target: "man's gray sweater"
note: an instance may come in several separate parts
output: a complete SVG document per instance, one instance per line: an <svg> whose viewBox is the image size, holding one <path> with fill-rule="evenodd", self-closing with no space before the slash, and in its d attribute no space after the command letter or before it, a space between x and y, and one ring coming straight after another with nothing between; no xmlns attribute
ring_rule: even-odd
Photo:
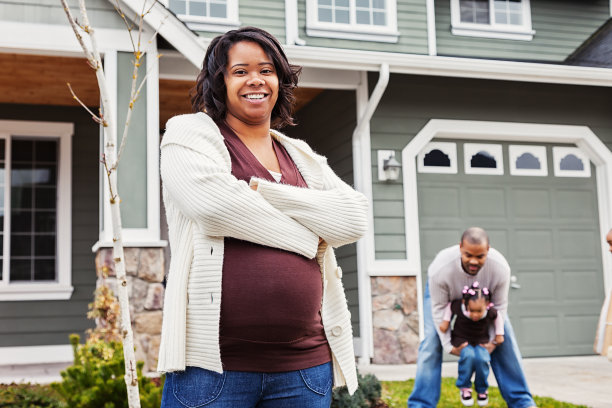
<svg viewBox="0 0 612 408"><path fill-rule="evenodd" d="M487 258L482 268L473 276L464 271L461 265L461 255L459 245L454 245L439 252L428 268L429 289L431 298L433 320L444 350L449 353L452 349L450 331L443 333L438 329L443 319L444 309L452 300L463 298L462 289L466 286L471 286L474 281L478 281L481 287L487 287L491 294L491 301L502 316L507 316L508 293L510 278L510 266L502 254L490 247Z"/></svg>

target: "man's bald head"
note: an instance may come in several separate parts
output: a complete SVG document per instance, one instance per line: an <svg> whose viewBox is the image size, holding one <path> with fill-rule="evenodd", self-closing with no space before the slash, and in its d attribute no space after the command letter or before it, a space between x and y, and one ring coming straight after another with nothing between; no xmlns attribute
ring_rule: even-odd
<svg viewBox="0 0 612 408"><path fill-rule="evenodd" d="M606 237L606 240L609 245L609 249L612 254L612 230L611 228Z"/></svg>
<svg viewBox="0 0 612 408"><path fill-rule="evenodd" d="M467 243L477 245L484 245L489 246L489 239L488 235L485 230L479 227L470 227L463 232L460 243Z"/></svg>

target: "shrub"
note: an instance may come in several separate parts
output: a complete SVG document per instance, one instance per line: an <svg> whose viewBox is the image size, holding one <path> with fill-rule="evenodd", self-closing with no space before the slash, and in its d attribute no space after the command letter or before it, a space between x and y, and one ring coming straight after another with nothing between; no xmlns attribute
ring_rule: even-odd
<svg viewBox="0 0 612 408"><path fill-rule="evenodd" d="M380 400L381 394L381 385L377 378L372 374L368 374L364 376L358 373L358 388L352 396L350 396L346 387L342 387L338 388L333 391L331 408L370 408L387 406Z"/></svg>
<svg viewBox="0 0 612 408"><path fill-rule="evenodd" d="M124 362L122 344L112 341L108 343L102 340L89 340L83 345L79 345L79 335L72 335L70 339L74 355L74 364L61 372L62 382L51 385L66 401L71 408L128 408L126 385L124 378ZM142 408L156 408L160 406L162 387L157 385L150 379L142 376L142 362L138 362L136 369L138 376L141 405Z"/></svg>
<svg viewBox="0 0 612 408"><path fill-rule="evenodd" d="M48 387L30 384L12 384L8 385L0 385L0 408L59 408L63 407L61 400L55 392Z"/></svg>

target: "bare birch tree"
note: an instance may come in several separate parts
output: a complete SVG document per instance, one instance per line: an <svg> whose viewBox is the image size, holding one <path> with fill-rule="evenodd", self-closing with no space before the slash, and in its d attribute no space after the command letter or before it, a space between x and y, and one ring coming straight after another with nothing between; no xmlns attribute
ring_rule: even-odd
<svg viewBox="0 0 612 408"><path fill-rule="evenodd" d="M98 114L93 113L77 96L68 83L72 96L93 116L91 117L103 127L104 141L104 151L101 160L107 178L112 222L113 254L117 283L117 293L121 314L121 328L125 365L125 380L127 388L128 404L130 408L140 408L140 403L133 336L131 324L127 283L124 256L120 205L121 201L119 196L117 184L117 167L127 139L130 122L134 106L147 79L147 74L138 82L139 69L148 51L141 48L145 17L149 12L155 1L147 8L147 0L143 0L142 12L134 19L138 21L137 32L134 33L135 24L128 20L117 0L114 7L125 23L131 40L134 58L133 63L131 93L120 146L117 150L117 128L112 108L117 105L112 103L94 30L90 24L84 0L79 0L80 21L73 16L66 0L60 0L66 13L69 22L91 68L95 71L101 98L101 106ZM156 31L148 41L149 45L158 33ZM89 44L83 37L83 33L89 37Z"/></svg>

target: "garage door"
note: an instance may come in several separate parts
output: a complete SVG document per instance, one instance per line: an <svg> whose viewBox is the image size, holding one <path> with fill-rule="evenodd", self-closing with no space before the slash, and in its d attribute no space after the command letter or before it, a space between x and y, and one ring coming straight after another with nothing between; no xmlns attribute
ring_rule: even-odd
<svg viewBox="0 0 612 408"><path fill-rule="evenodd" d="M510 292L509 313L524 357L592 354L595 330L604 295L600 242L602 238L598 222L596 181L588 159L574 146L563 146L502 143L477 143L454 140L430 143L418 157L418 193L421 251L424 279L428 265L440 249L458 242L460 233L468 226L482 226L489 232L492 246L504 254L511 266L513 283Z"/></svg>

